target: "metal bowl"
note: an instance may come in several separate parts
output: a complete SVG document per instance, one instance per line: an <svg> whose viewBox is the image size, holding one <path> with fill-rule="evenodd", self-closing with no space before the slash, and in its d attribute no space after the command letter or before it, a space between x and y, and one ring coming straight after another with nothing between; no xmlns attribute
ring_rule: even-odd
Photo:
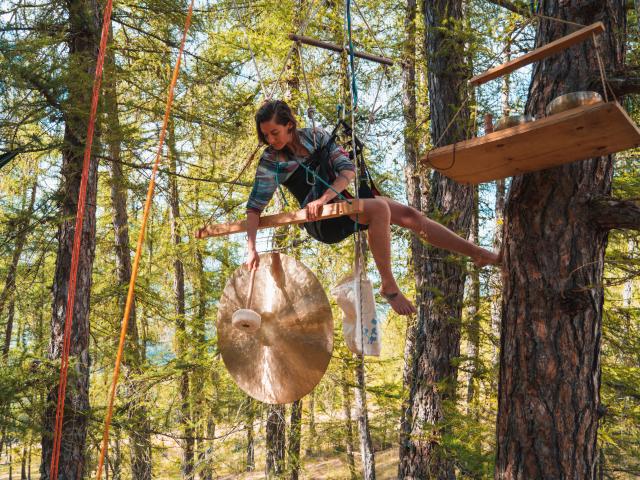
<svg viewBox="0 0 640 480"><path fill-rule="evenodd" d="M497 131L534 121L536 119L530 115L510 115L499 118L495 123L493 131Z"/></svg>
<svg viewBox="0 0 640 480"><path fill-rule="evenodd" d="M604 101L598 92L590 91L580 91L578 92L574 92L559 96L549 103L546 108L546 116L552 115L582 106L595 104Z"/></svg>

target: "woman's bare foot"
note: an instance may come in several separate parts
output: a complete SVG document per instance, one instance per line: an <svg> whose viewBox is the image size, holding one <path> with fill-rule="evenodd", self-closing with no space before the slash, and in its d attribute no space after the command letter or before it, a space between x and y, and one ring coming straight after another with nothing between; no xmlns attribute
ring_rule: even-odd
<svg viewBox="0 0 640 480"><path fill-rule="evenodd" d="M481 268L487 265L496 265L501 263L501 260L499 252L495 252L479 248L478 254L472 258L473 262L477 267Z"/></svg>
<svg viewBox="0 0 640 480"><path fill-rule="evenodd" d="M395 312L401 315L411 315L416 313L415 307L410 300L405 297L399 290L391 293L380 290L379 292L383 298L385 298Z"/></svg>

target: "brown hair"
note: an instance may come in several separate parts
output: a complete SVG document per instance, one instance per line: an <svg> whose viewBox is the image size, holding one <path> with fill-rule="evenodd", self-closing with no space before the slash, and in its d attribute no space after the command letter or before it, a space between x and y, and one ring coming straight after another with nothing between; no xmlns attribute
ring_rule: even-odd
<svg viewBox="0 0 640 480"><path fill-rule="evenodd" d="M264 144L268 144L260 128L261 123L273 120L278 124L285 126L290 122L293 124L292 130L293 130L294 137L297 141L297 121L291 109L286 102L279 100L266 100L256 113L255 118L257 134L259 141Z"/></svg>

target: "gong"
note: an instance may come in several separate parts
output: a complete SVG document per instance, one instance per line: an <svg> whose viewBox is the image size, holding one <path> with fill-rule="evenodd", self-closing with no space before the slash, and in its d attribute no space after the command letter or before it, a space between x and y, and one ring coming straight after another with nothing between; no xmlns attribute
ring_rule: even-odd
<svg viewBox="0 0 640 480"><path fill-rule="evenodd" d="M260 265L255 274L251 308L262 317L258 330L251 331L232 325L233 312L245 308L248 298L251 273L246 266L239 267L227 282L219 305L217 322L219 347L226 367L237 385L250 396L265 403L277 404L290 403L300 399L307 394L319 383L327 368L333 348L333 320L329 301L318 279L305 265L291 257L278 253L260 254Z"/></svg>

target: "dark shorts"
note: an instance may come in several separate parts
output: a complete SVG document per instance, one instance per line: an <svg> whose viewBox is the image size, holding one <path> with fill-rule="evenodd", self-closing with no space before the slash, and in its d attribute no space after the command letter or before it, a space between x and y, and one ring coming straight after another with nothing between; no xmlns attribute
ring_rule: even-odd
<svg viewBox="0 0 640 480"><path fill-rule="evenodd" d="M312 222L308 222L304 224L304 228L306 229L310 236L317 240L327 244L335 244L347 238L356 232L356 224L359 231L368 230L368 225L358 224L348 216L343 216L334 218Z"/></svg>

